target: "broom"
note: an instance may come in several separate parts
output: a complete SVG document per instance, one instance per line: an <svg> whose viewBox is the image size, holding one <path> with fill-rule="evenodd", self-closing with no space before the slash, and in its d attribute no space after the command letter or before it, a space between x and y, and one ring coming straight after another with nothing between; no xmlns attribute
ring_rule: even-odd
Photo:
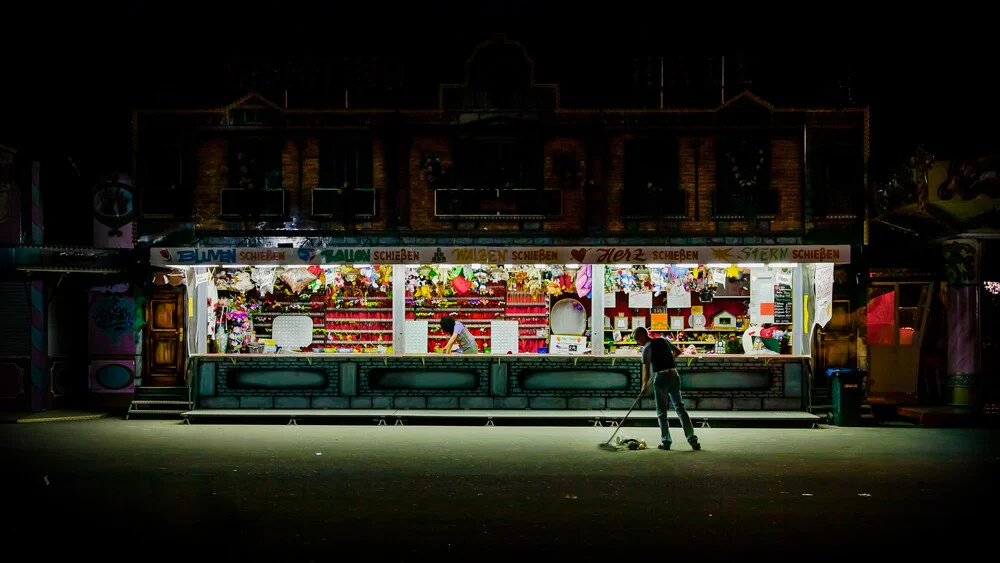
<svg viewBox="0 0 1000 563"><path fill-rule="evenodd" d="M618 424L616 429L607 442L599 444L597 448L608 451L618 452L619 448L610 444L617 434L645 391L646 387L647 386L643 385L638 396L636 398L632 405L625 415Z"/></svg>

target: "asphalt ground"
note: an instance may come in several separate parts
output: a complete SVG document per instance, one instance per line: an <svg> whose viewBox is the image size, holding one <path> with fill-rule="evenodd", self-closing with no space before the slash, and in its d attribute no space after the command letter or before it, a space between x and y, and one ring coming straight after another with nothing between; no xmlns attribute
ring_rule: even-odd
<svg viewBox="0 0 1000 563"><path fill-rule="evenodd" d="M728 560L751 557L798 562L909 556L978 557L995 549L1000 433L996 430L896 428L744 429L696 429L704 449L692 452L676 427L672 451L656 450L657 428L623 428L620 435L646 440L651 449L610 453L597 448L614 429L582 427L384 426L178 424L174 421L126 421L110 418L90 421L0 425L3 481L8 486L2 539L8 548L29 548L33 559L110 556L134 560L210 560L327 561L363 558L384 561L456 560L487 561L534 557L602 561L628 556Z"/></svg>

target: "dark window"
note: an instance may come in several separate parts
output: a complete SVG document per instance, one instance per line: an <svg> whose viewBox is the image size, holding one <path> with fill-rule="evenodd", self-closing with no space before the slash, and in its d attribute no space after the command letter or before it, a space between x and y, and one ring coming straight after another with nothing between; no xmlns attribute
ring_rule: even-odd
<svg viewBox="0 0 1000 563"><path fill-rule="evenodd" d="M4 357L28 357L32 354L30 332L27 328L31 319L30 296L30 286L22 282L1 281L0 286L0 302L4 303L0 311L0 336L4 343L3 350L0 354Z"/></svg>
<svg viewBox="0 0 1000 563"><path fill-rule="evenodd" d="M334 189L373 189L373 146L370 140L339 139L326 141L321 145L320 154L320 187Z"/></svg>
<svg viewBox="0 0 1000 563"><path fill-rule="evenodd" d="M624 151L624 190L625 200L623 204L626 216L687 216L687 205L685 194L679 190L679 158L677 142L673 139L633 139L625 142Z"/></svg>
<svg viewBox="0 0 1000 563"><path fill-rule="evenodd" d="M779 211L779 202L776 191L771 188L771 161L770 140L763 136L735 135L719 139L717 157L717 183L714 201L715 215L719 217L747 218L760 216L769 217L776 216Z"/></svg>
<svg viewBox="0 0 1000 563"><path fill-rule="evenodd" d="M466 189L501 190L506 189L536 189L540 190L544 188L544 149L541 142L525 139L486 140L476 139L463 139L456 143L454 162L458 176L459 187Z"/></svg>
<svg viewBox="0 0 1000 563"><path fill-rule="evenodd" d="M230 140L229 153L229 172L230 188L234 189L257 190L273 190L282 189L282 177L281 146L280 142L269 139L256 139L236 138Z"/></svg>
<svg viewBox="0 0 1000 563"><path fill-rule="evenodd" d="M0 184L13 184L13 159L9 160L0 160Z"/></svg>
<svg viewBox="0 0 1000 563"><path fill-rule="evenodd" d="M188 150L190 147L181 136L151 140L142 148L139 175L137 186L140 191L141 214L145 216L158 216L175 217L189 215L191 210L191 191L193 187L193 168Z"/></svg>
<svg viewBox="0 0 1000 563"><path fill-rule="evenodd" d="M234 125L261 125L263 122L257 109L243 109L241 110L233 110L231 113L231 120Z"/></svg>
<svg viewBox="0 0 1000 563"><path fill-rule="evenodd" d="M837 132L823 132L814 136L813 148L809 165L811 176L811 186L816 217L834 217L855 218L859 216L863 207L864 183L864 159L861 135L859 131L839 131Z"/></svg>

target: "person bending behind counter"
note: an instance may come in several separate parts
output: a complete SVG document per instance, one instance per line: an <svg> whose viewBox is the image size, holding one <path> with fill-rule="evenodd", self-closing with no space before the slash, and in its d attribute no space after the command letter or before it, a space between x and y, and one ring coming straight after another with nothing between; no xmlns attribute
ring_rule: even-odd
<svg viewBox="0 0 1000 563"><path fill-rule="evenodd" d="M452 334L444 348L444 353L448 354L452 352L452 347L457 343L462 354L477 354L479 351L475 338L465 325L449 316L443 316L440 321L441 329L446 333Z"/></svg>

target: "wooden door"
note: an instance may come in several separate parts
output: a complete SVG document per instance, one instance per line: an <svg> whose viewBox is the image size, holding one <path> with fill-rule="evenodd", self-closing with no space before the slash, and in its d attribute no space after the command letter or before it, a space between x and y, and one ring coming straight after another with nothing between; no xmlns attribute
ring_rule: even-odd
<svg viewBox="0 0 1000 563"><path fill-rule="evenodd" d="M184 333L184 289L164 288L155 291L148 304L145 346L145 372L142 383L146 386L183 386L183 370L185 354Z"/></svg>

